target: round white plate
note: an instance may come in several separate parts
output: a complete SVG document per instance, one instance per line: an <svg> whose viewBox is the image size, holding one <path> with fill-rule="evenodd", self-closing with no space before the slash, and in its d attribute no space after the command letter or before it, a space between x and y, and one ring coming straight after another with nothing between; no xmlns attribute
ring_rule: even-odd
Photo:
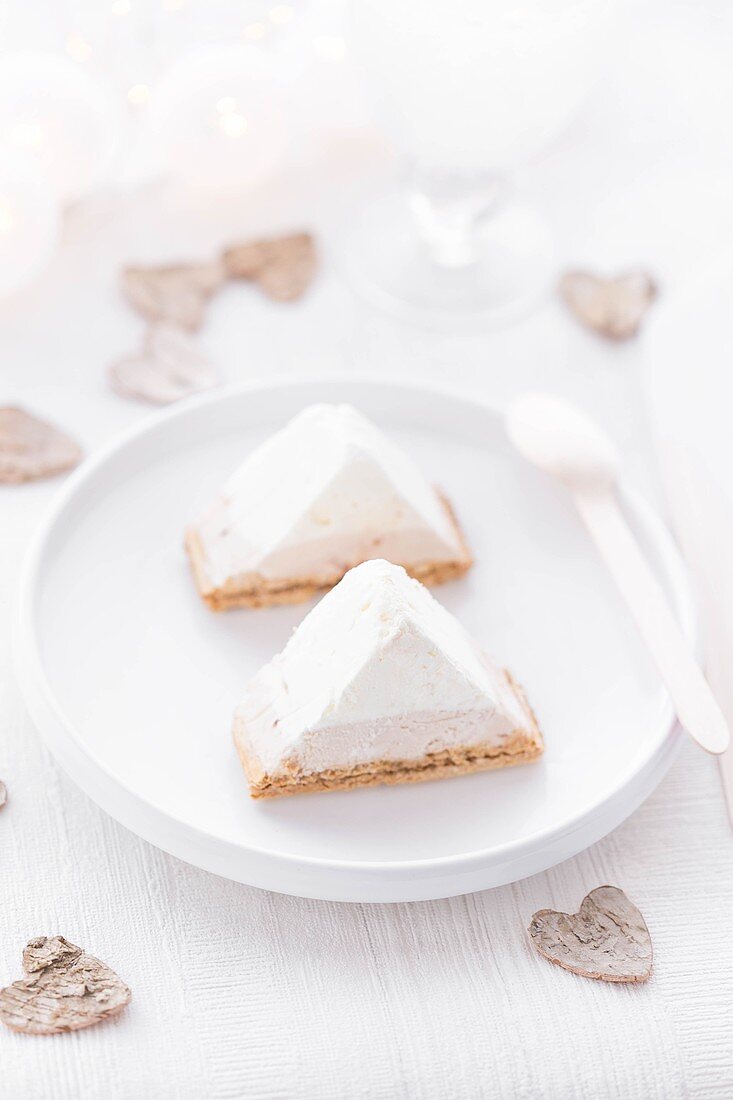
<svg viewBox="0 0 733 1100"><path fill-rule="evenodd" d="M31 549L22 584L16 654L28 709L64 768L105 810L146 839L192 864L259 887L316 898L378 902L442 897L507 883L554 865L600 838L633 811L663 776L677 742L670 702L565 493L510 452L498 410L438 391L379 383L335 381L256 386L217 393L154 416L87 463L68 481ZM433 783L320 794L261 802L251 801L230 736L231 715L248 677L282 647L309 606L212 614L194 591L182 545L182 532L244 455L305 405L317 401L348 401L359 407L416 457L428 477L442 486L453 501L477 560L469 576L436 589L437 597L524 683L546 737L546 755L536 764ZM689 638L694 633L691 599L683 567L661 522L633 494L624 494L628 514Z"/></svg>

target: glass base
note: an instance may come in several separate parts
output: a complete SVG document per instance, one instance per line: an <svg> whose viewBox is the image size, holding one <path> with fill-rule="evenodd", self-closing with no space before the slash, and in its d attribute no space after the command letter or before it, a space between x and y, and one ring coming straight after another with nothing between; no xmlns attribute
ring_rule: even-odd
<svg viewBox="0 0 733 1100"><path fill-rule="evenodd" d="M342 233L338 246L338 264L353 288L368 301L398 317L433 326L451 327L474 323L489 326L507 325L530 312L550 290L556 276L556 256L553 237L544 219L535 210L516 204L506 204L474 233L474 260L458 267L438 263L419 234L409 204L409 194L397 192L384 196L356 214L350 227Z"/></svg>

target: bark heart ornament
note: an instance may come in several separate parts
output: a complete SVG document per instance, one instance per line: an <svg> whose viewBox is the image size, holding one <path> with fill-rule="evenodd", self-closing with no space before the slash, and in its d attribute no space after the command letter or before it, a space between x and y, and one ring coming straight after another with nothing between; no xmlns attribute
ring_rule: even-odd
<svg viewBox="0 0 733 1100"><path fill-rule="evenodd" d="M568 914L547 909L534 913L528 930L535 947L548 960L581 976L609 982L640 982L649 978L652 968L652 945L648 928L640 911L619 888L606 885L593 890L583 899L578 914Z"/></svg>
<svg viewBox="0 0 733 1100"><path fill-rule="evenodd" d="M246 279L256 282L267 295L277 301L293 301L302 296L314 276L317 263L314 238L308 233L303 232L281 237L252 241L233 246L225 251L222 258L227 275L234 279Z"/></svg>
<svg viewBox="0 0 733 1100"><path fill-rule="evenodd" d="M152 322L167 322L193 332L202 326L208 300L224 281L225 273L220 263L194 263L157 266L130 266L123 269L121 280L122 291L130 304L140 313Z"/></svg>
<svg viewBox="0 0 733 1100"><path fill-rule="evenodd" d="M607 338L615 340L625 340L635 335L647 310L657 296L657 288L650 275L642 271L633 271L611 278L604 278L586 271L574 271L562 276L559 287L561 296L570 309L581 322Z"/></svg>
<svg viewBox="0 0 733 1100"><path fill-rule="evenodd" d="M35 938L29 942L23 953L23 968L27 976L0 991L0 1020L13 1030L30 1034L52 1034L89 1027L119 1013L131 1000L131 991L115 972L102 962L60 936Z"/></svg>
<svg viewBox="0 0 733 1100"><path fill-rule="evenodd" d="M112 388L122 395L137 398L155 404L167 404L213 387L218 381L215 369L184 331L171 325L160 324L151 327L145 337L141 352L123 358L109 367L109 380Z"/></svg>
<svg viewBox="0 0 733 1100"><path fill-rule="evenodd" d="M0 484L15 484L56 475L78 465L84 453L76 442L59 429L19 408L5 407L0 409Z"/></svg>

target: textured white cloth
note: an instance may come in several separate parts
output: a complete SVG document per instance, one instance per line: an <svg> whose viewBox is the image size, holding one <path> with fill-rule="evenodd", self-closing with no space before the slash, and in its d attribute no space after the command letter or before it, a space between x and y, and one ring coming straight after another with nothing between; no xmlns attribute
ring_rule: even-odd
<svg viewBox="0 0 733 1100"><path fill-rule="evenodd" d="M57 483L2 490L0 502L0 775L8 784L9 803L0 814L0 982L20 977L20 949L35 933L63 934L114 966L133 989L133 1002L117 1022L74 1035L36 1039L0 1030L0 1096L28 1100L190 1100L236 1098L525 1098L711 1098L733 1096L730 1014L733 1001L733 845L714 761L686 746L661 787L632 818L597 846L553 870L513 886L447 901L375 907L302 901L230 883L171 859L126 831L94 806L55 766L25 714L11 672L9 622L23 548ZM731 222L730 73L731 14L722 3L676 4L647 4L610 80L566 138L528 174L528 184L559 230L568 261L622 267L643 259L668 286L718 246ZM156 193L94 206L76 216L55 266L33 290L0 307L0 401L16 400L65 424L91 449L146 411L107 392L103 378L105 362L137 345L141 326L114 291L122 260L197 255L253 229L318 223L363 171L364 157L352 148L328 167L317 165L248 202L201 211ZM219 359L230 381L287 372L403 376L451 383L463 391L501 397L538 384L576 398L608 425L624 450L628 474L650 494L655 492L638 389L638 345L612 347L579 330L555 302L514 329L489 334L428 335L394 323L358 305L329 269L303 305L279 307L240 287L227 290L213 305L201 345ZM532 912L545 905L574 910L587 890L606 882L623 887L647 917L655 948L655 976L638 989L582 981L534 955L524 932Z"/></svg>

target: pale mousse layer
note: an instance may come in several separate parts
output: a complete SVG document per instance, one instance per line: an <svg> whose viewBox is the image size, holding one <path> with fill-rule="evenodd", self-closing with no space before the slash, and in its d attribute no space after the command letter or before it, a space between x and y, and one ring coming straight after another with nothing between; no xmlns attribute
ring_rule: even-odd
<svg viewBox="0 0 733 1100"><path fill-rule="evenodd" d="M443 500L422 474L415 462L366 418L350 406L321 404L308 407L253 452L231 477L207 513L191 527L201 551L206 586L215 589L235 580L243 589L267 582L303 577L326 586L353 565L378 555L409 567L454 562L470 564L470 556Z"/></svg>

